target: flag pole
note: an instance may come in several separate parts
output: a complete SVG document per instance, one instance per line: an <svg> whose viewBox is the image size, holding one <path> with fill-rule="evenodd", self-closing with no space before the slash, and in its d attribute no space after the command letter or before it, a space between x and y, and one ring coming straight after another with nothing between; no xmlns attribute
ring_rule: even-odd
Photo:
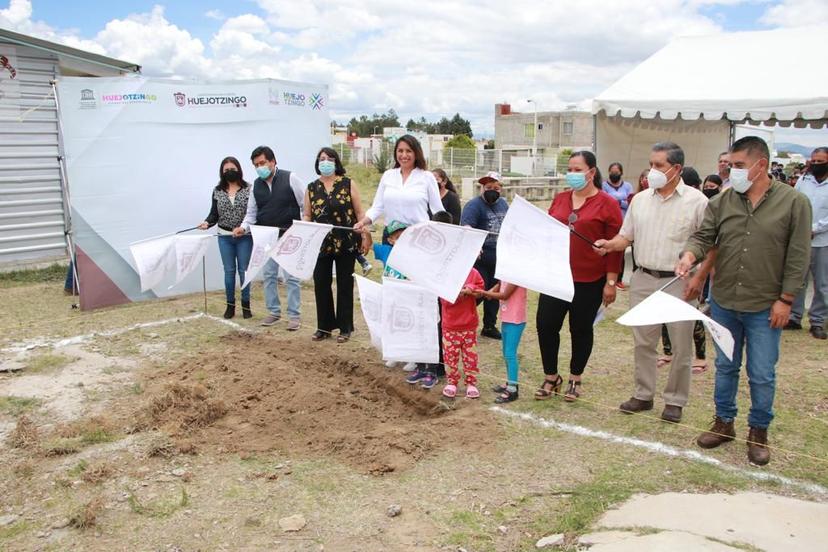
<svg viewBox="0 0 828 552"><path fill-rule="evenodd" d="M206 276L206 256L202 256L202 269L203 291L204 309L204 313L207 314L207 299Z"/></svg>

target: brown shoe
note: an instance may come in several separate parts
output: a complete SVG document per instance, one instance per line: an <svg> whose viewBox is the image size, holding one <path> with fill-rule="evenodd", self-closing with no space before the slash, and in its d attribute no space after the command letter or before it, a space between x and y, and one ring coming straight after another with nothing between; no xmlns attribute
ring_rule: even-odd
<svg viewBox="0 0 828 552"><path fill-rule="evenodd" d="M653 409L653 400L648 401L642 400L633 397L621 404L619 408L623 412L627 414L651 410Z"/></svg>
<svg viewBox="0 0 828 552"><path fill-rule="evenodd" d="M678 423L681 421L682 413L682 407L674 405L665 405L664 409L661 415L661 419L668 422L674 423Z"/></svg>
<svg viewBox="0 0 828 552"><path fill-rule="evenodd" d="M706 449L712 449L726 442L732 441L735 437L734 421L726 422L717 415L710 429L699 435L696 442L699 447Z"/></svg>
<svg viewBox="0 0 828 552"><path fill-rule="evenodd" d="M767 447L767 428L760 428L750 427L748 438L748 458L750 463L761 466L768 464L770 459L770 453Z"/></svg>

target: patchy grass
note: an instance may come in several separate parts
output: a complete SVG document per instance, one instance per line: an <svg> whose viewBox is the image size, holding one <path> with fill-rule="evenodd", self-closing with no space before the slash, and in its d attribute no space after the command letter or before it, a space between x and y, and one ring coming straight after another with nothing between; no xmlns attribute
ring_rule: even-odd
<svg viewBox="0 0 828 552"><path fill-rule="evenodd" d="M8 437L7 442L11 448L28 449L32 449L37 447L40 441L40 435L37 427L31 419L24 414L19 416L15 427Z"/></svg>
<svg viewBox="0 0 828 552"><path fill-rule="evenodd" d="M44 268L16 270L5 272L0 272L0 288L5 288L17 286L23 286L40 283L58 283L62 284L65 280L67 269L67 264L56 263Z"/></svg>
<svg viewBox="0 0 828 552"><path fill-rule="evenodd" d="M183 486L180 490L180 495L177 497L164 498L146 503L141 503L134 493L130 493L127 501L132 511L139 515L161 519L167 518L180 509L189 505L189 496Z"/></svg>
<svg viewBox="0 0 828 552"><path fill-rule="evenodd" d="M43 353L44 354L35 355L29 358L23 368L25 374L35 374L50 373L58 370L77 360L79 358L61 354Z"/></svg>
<svg viewBox="0 0 828 552"><path fill-rule="evenodd" d="M81 447L91 445L111 442L116 440L120 437L112 421L103 416L93 416L58 428L57 433L61 438L68 439L75 439Z"/></svg>
<svg viewBox="0 0 828 552"><path fill-rule="evenodd" d="M67 471L67 475L73 478L77 478L81 476L85 472L88 467L88 462L82 459L74 466Z"/></svg>
<svg viewBox="0 0 828 552"><path fill-rule="evenodd" d="M97 526L98 517L103 509L104 502L102 496L98 496L79 507L69 516L70 526L81 530L85 530Z"/></svg>
<svg viewBox="0 0 828 552"><path fill-rule="evenodd" d="M87 467L81 475L81 479L86 482L92 484L99 484L108 479L114 474L114 469L112 465L106 462L100 462Z"/></svg>
<svg viewBox="0 0 828 552"><path fill-rule="evenodd" d="M22 520L5 527L0 527L0 543L5 540L8 540L18 536L30 530L34 526L28 521Z"/></svg>
<svg viewBox="0 0 828 552"><path fill-rule="evenodd" d="M28 397L8 396L0 396L0 413L9 415L13 417L17 417L30 412L39 406L41 403L40 399Z"/></svg>
<svg viewBox="0 0 828 552"><path fill-rule="evenodd" d="M82 448L82 444L80 438L62 438L58 437L47 440L42 444L41 451L47 457L68 455L78 453Z"/></svg>

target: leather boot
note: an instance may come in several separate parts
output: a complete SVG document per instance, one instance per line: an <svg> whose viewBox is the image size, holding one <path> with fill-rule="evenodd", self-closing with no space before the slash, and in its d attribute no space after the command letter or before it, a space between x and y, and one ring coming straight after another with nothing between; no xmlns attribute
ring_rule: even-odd
<svg viewBox="0 0 828 552"><path fill-rule="evenodd" d="M235 304L233 303L228 303L226 307L226 309L223 316L225 319L230 319L234 317L235 313Z"/></svg>
<svg viewBox="0 0 828 552"><path fill-rule="evenodd" d="M697 439L697 444L702 448L709 449L717 447L726 442L732 441L735 437L734 421L727 422L716 416L711 428L700 435Z"/></svg>
<svg viewBox="0 0 828 552"><path fill-rule="evenodd" d="M769 463L770 457L770 452L767 446L767 428L762 428L750 427L748 438L748 458L751 463L756 465L763 466Z"/></svg>
<svg viewBox="0 0 828 552"><path fill-rule="evenodd" d="M633 397L621 404L619 408L623 413L628 414L650 410L653 408L653 400L646 401Z"/></svg>
<svg viewBox="0 0 828 552"><path fill-rule="evenodd" d="M250 308L250 302L248 301L241 301L242 309L243 318L246 319L252 318L253 315Z"/></svg>

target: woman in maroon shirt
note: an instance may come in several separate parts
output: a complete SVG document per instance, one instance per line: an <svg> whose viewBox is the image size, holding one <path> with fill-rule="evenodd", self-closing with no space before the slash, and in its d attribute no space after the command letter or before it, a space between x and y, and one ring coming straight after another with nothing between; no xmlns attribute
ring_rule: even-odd
<svg viewBox="0 0 828 552"><path fill-rule="evenodd" d="M538 306L536 321L545 380L535 394L535 399L545 399L560 393L563 380L558 371L558 356L561 330L565 316L569 313L569 325L572 343L572 354L570 362L570 378L564 399L572 402L580 396L582 374L592 352L594 319L601 304L608 305L615 301L617 277L621 262L621 253L615 253L602 257L584 240L571 233L570 238L570 261L574 284L574 296L571 303L541 293ZM620 230L623 219L618 202L601 190L602 182L594 154L587 151L573 153L569 160L566 180L570 189L559 193L554 199L549 210L550 215L564 224L574 223L574 230L592 241L614 237Z"/></svg>

